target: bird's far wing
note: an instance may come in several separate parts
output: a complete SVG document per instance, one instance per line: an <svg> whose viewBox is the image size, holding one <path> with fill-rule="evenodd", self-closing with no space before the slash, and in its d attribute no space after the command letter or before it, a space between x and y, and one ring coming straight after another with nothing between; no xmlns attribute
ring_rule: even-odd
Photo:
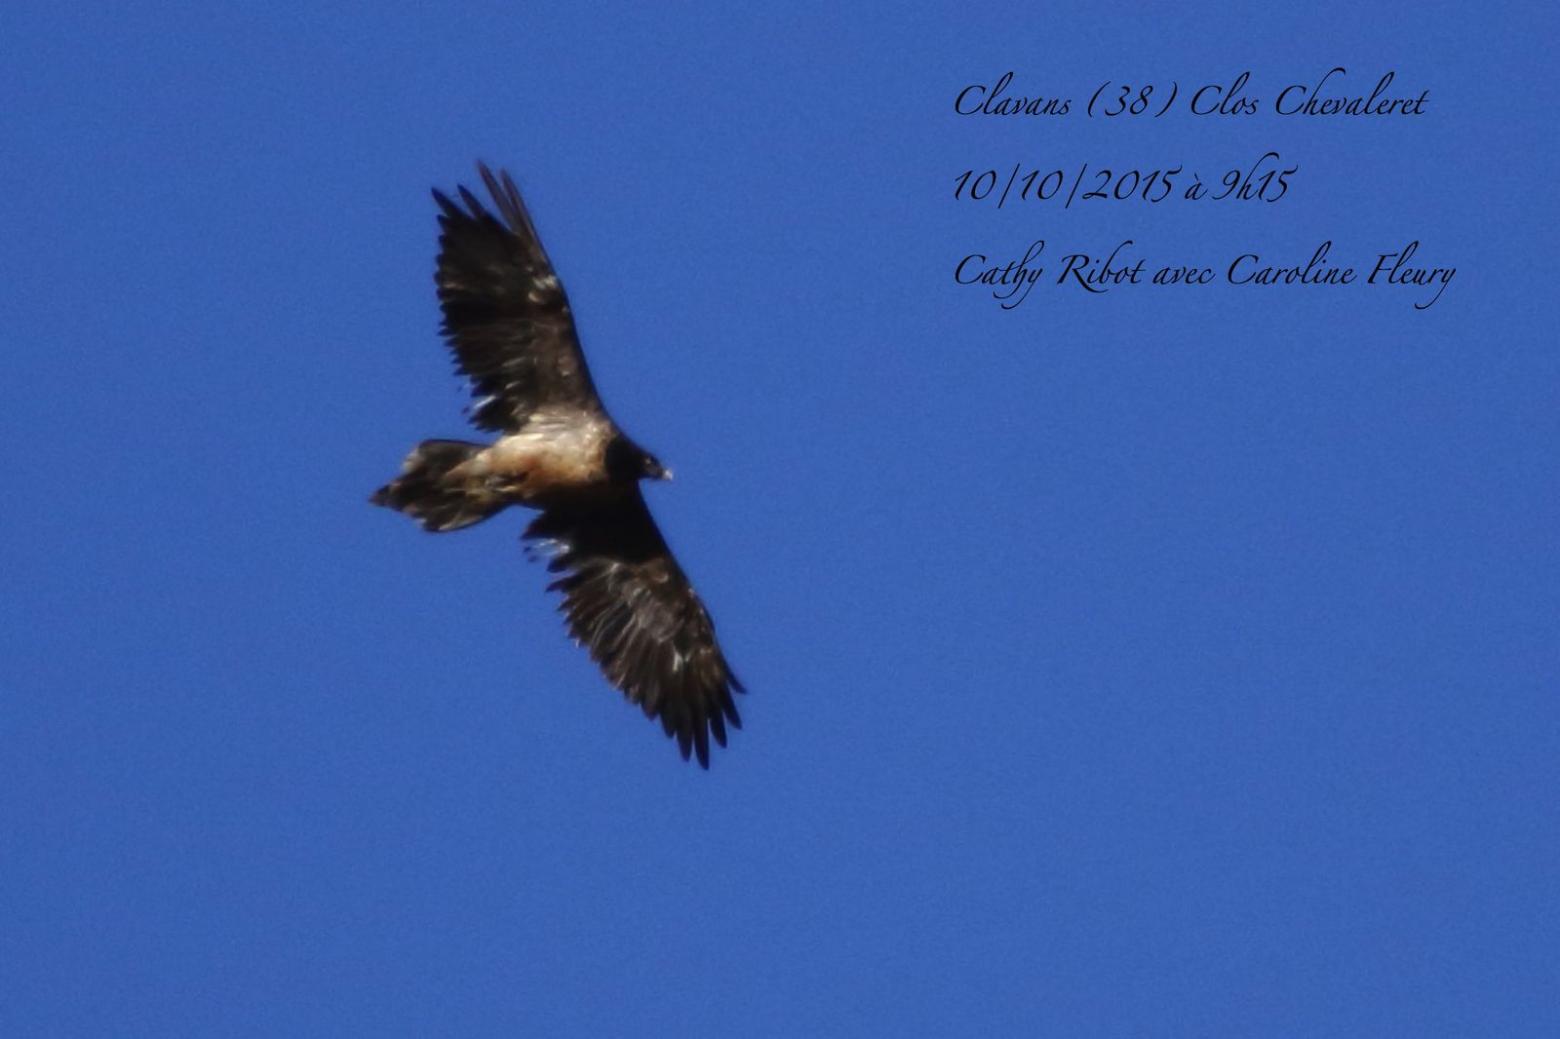
<svg viewBox="0 0 1560 1039"><path fill-rule="evenodd" d="M545 405L566 405L604 415L578 340L567 298L538 237L520 195L507 171L496 177L484 164L478 168L498 213L495 217L469 189L459 188L461 205L434 189L441 230L436 282L444 317L442 332L453 352L457 367L472 383L471 421L480 429L516 432L535 409Z"/></svg>
<svg viewBox="0 0 1560 1039"><path fill-rule="evenodd" d="M603 502L549 507L530 524L524 535L553 556L548 570L565 574L548 587L565 595L561 607L574 640L587 649L611 682L651 718L658 717L667 735L675 737L685 761L693 751L702 767L708 768L710 735L719 746L726 746L726 726L741 727L732 693L743 691L716 643L713 622L665 543L636 485Z"/></svg>

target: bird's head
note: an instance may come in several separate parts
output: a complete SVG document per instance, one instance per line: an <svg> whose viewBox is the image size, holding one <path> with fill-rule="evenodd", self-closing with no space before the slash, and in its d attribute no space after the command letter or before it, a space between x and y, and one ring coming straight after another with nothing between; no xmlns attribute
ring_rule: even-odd
<svg viewBox="0 0 1560 1039"><path fill-rule="evenodd" d="M629 439L620 435L608 446L606 461L609 478L617 482L629 482L642 479L672 480L672 471L653 455Z"/></svg>
<svg viewBox="0 0 1560 1039"><path fill-rule="evenodd" d="M648 452L643 454L642 470L643 478L669 481L673 479L673 471Z"/></svg>

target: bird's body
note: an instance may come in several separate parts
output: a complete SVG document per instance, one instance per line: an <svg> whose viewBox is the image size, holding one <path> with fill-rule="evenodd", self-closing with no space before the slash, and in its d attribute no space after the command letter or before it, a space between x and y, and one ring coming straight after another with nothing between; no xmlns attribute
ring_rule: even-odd
<svg viewBox="0 0 1560 1039"><path fill-rule="evenodd" d="M654 523L637 484L643 478L669 479L670 471L616 427L597 395L576 336L566 298L511 178L478 167L500 215L495 218L469 190L459 189L465 209L435 190L442 233L436 280L444 316L444 334L473 389L472 421L477 427L502 434L489 445L451 440L426 440L408 455L401 475L374 494L372 501L407 513L431 532L457 531L516 504L540 510L523 535L553 556L548 569L564 574L549 587L564 593L563 609L573 638L588 649L610 680L677 740L684 759L693 752L707 768L709 737L724 746L727 725L741 726L732 695L743 690L715 642L713 624Z"/></svg>
<svg viewBox="0 0 1560 1039"><path fill-rule="evenodd" d="M581 418L560 408L545 408L533 413L518 432L502 437L461 464L463 474L475 479L491 479L506 487L517 503L543 508L551 497L595 487L608 479L606 467L607 448L617 434L611 423L598 418Z"/></svg>

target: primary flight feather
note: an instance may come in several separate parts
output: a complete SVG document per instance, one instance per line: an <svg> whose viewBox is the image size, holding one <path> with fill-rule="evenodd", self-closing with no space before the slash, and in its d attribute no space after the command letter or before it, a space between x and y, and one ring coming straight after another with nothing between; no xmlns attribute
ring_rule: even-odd
<svg viewBox="0 0 1560 1039"><path fill-rule="evenodd" d="M515 504L541 510L521 535L549 556L570 634L590 653L610 681L676 740L682 755L708 767L710 738L725 747L728 727L741 727L733 695L744 690L719 649L710 617L668 548L639 490L640 479L670 479L670 471L616 427L596 392L572 320L568 301L511 177L478 165L494 211L463 186L457 201L435 189L441 235L435 280L444 317L442 332L472 390L471 422L500 436L491 444L446 440L424 440L404 461L402 474L378 490L370 500L413 517L432 533L462 529Z"/></svg>

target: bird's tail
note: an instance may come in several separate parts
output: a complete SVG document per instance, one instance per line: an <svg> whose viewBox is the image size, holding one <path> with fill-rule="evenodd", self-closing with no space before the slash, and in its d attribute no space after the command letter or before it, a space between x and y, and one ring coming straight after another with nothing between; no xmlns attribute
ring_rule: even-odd
<svg viewBox="0 0 1560 1039"><path fill-rule="evenodd" d="M484 445L462 441L428 440L418 445L404 460L402 474L375 492L370 501L402 512L416 520L429 532L445 532L460 529L482 521L504 508L509 502L492 490L487 481L469 476L457 469L482 449Z"/></svg>

